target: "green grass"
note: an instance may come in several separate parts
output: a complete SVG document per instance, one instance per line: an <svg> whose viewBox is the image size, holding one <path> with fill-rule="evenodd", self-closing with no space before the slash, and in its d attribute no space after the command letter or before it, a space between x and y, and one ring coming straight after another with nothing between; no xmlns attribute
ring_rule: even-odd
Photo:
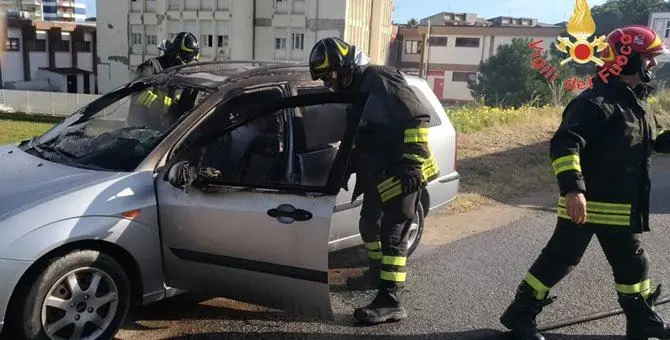
<svg viewBox="0 0 670 340"><path fill-rule="evenodd" d="M54 123L4 118L0 118L0 145L11 143L30 138L34 136L42 134L52 127Z"/></svg>

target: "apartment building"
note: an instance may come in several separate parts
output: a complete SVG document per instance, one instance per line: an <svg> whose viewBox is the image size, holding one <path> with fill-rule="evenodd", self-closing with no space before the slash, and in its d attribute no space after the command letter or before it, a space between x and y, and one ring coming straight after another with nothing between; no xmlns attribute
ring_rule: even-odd
<svg viewBox="0 0 670 340"><path fill-rule="evenodd" d="M387 59L392 32L392 0L133 0L124 2L98 1L96 21L105 22L98 30L99 50L99 87L101 92L107 92L129 81L132 73L143 60L160 55L156 45L162 40L171 38L180 31L189 31L199 37L201 45L201 60L273 60L305 62L314 43L323 37L336 36L351 42L370 55L374 63L384 64Z"/></svg>
<svg viewBox="0 0 670 340"><path fill-rule="evenodd" d="M670 47L670 12L656 12L650 14L649 27L653 29L664 41ZM660 62L666 62L670 61L670 55L663 55L656 59Z"/></svg>
<svg viewBox="0 0 670 340"><path fill-rule="evenodd" d="M95 65L96 55L96 43L95 24L31 20L27 19L7 18L6 23L5 49L0 58L0 81L2 88L51 91L56 92L83 93L96 93Z"/></svg>
<svg viewBox="0 0 670 340"><path fill-rule="evenodd" d="M42 14L43 20L64 21L85 21L86 17L86 4L80 0L46 0L42 2Z"/></svg>
<svg viewBox="0 0 670 340"><path fill-rule="evenodd" d="M469 101L473 99L467 86L467 79L476 79L480 62L488 59L496 53L498 46L508 44L516 37L529 38L533 40L542 40L541 46L548 50L550 46L566 28L558 26L540 23L535 19L501 17L485 20L477 17L473 14L444 12L422 20L422 24L417 27L399 26L396 47L392 54L393 64L409 74L425 77L439 99L445 102ZM431 22L430 28L428 24L429 18Z"/></svg>

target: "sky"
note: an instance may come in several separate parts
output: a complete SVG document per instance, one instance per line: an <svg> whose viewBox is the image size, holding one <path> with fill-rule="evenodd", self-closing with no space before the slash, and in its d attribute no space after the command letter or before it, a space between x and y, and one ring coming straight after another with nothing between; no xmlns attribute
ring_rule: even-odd
<svg viewBox="0 0 670 340"><path fill-rule="evenodd" d="M86 16L89 17L95 17L96 15L96 0L82 0L87 6L87 11ZM106 0L109 1L113 1L111 0ZM115 0L118 1L120 0Z"/></svg>
<svg viewBox="0 0 670 340"><path fill-rule="evenodd" d="M539 22L551 24L567 21L571 17L575 0L473 0L463 1L441 0L394 0L393 23L405 23L412 18L421 19L443 11L461 13L467 12L475 13L481 18L487 19L499 16L505 16L537 18ZM606 0L588 0L590 7L603 4Z"/></svg>

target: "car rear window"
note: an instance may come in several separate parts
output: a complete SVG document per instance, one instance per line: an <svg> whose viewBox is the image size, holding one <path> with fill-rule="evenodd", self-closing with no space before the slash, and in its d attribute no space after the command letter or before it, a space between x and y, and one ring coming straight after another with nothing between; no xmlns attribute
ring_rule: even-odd
<svg viewBox="0 0 670 340"><path fill-rule="evenodd" d="M435 109L431 104L429 100L418 87L411 85L410 86L418 98L424 105L426 109L430 115L430 122L428 126L433 127L441 125L441 121Z"/></svg>

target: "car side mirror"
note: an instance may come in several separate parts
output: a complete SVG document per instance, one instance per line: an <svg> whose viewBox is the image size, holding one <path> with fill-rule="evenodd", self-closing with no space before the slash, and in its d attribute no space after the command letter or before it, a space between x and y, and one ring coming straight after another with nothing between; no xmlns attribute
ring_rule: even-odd
<svg viewBox="0 0 670 340"><path fill-rule="evenodd" d="M197 174L196 167L191 165L188 161L181 161L172 165L169 170L167 175L167 179L171 185L177 188L181 189L185 189L189 187L197 178Z"/></svg>

